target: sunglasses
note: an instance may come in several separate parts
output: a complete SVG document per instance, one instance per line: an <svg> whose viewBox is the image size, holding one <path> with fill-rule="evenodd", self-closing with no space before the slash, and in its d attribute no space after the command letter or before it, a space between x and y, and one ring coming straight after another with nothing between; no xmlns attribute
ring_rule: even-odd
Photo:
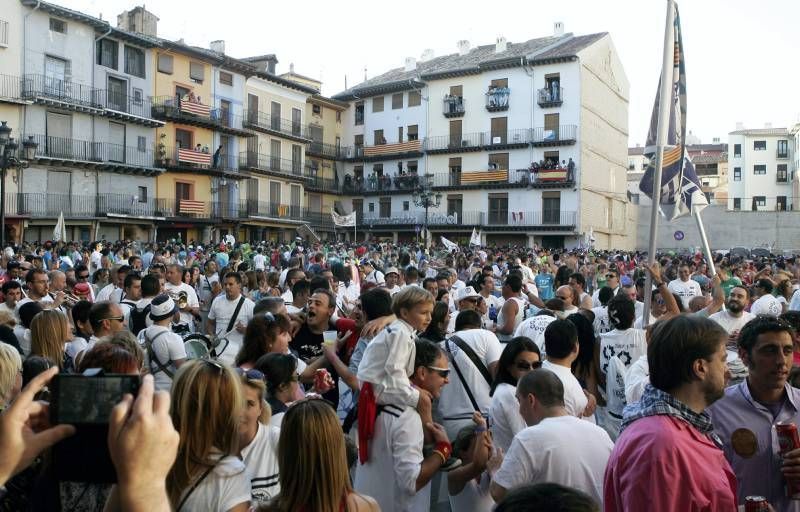
<svg viewBox="0 0 800 512"><path fill-rule="evenodd" d="M520 370L529 371L533 369L538 369L542 367L542 362L538 361L531 363L524 361L519 361L515 363L515 367Z"/></svg>
<svg viewBox="0 0 800 512"><path fill-rule="evenodd" d="M223 373L224 369L223 365L217 361L211 359L207 359L203 361L209 366L216 369L220 375Z"/></svg>
<svg viewBox="0 0 800 512"><path fill-rule="evenodd" d="M118 316L114 317L109 317L99 320L102 321L106 320L113 321L117 321L121 322L124 321L124 316Z"/></svg>
<svg viewBox="0 0 800 512"><path fill-rule="evenodd" d="M245 370L245 369L237 367L235 370L238 375L246 377L249 380L253 380L266 381L266 376L262 372L256 369Z"/></svg>
<svg viewBox="0 0 800 512"><path fill-rule="evenodd" d="M89 278L89 274L84 274L86 275L79 275L75 277L78 279L87 279Z"/></svg>
<svg viewBox="0 0 800 512"><path fill-rule="evenodd" d="M610 279L617 278L616 274L607 274L605 275L606 279Z"/></svg>
<svg viewBox="0 0 800 512"><path fill-rule="evenodd" d="M427 366L428 369L431 370L436 373L441 377L444 378L448 378L450 371L450 369L445 369L432 366Z"/></svg>

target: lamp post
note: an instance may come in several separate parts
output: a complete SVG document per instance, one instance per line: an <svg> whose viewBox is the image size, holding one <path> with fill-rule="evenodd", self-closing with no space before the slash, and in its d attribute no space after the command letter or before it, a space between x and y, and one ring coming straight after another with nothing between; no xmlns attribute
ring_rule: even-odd
<svg viewBox="0 0 800 512"><path fill-rule="evenodd" d="M415 206L424 208L425 212L424 225L424 245L426 249L429 243L428 234L429 208L438 208L441 203L442 194L437 192L435 194L432 190L433 184L433 174L428 173L423 175L414 190L412 195L412 199Z"/></svg>
<svg viewBox="0 0 800 512"><path fill-rule="evenodd" d="M4 249L6 245L5 216L5 181L6 171L10 168L15 168L22 169L28 167L28 162L34 158L38 145L30 135L22 144L24 155L24 159L20 159L17 152L19 145L10 135L13 129L8 127L6 120L0 123L0 249Z"/></svg>

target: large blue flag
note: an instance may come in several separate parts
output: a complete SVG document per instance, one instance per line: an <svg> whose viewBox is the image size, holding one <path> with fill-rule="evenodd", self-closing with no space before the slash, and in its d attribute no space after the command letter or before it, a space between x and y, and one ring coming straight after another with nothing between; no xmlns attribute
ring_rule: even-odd
<svg viewBox="0 0 800 512"><path fill-rule="evenodd" d="M692 163L685 151L686 115L686 86L685 65L680 26L680 21L677 4L674 4L674 52L668 134L664 149L660 198L661 213L671 220L703 209L708 203L700 187L700 183ZM652 199L653 195L657 145L659 98L661 88L659 79L659 86L654 105L644 155L649 158L649 164L639 186L640 190Z"/></svg>

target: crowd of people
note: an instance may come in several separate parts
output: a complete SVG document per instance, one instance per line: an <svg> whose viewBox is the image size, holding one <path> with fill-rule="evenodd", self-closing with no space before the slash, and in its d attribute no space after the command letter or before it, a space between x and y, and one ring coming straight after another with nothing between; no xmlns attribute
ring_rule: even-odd
<svg viewBox="0 0 800 512"><path fill-rule="evenodd" d="M33 510L418 511L639 511L733 510L759 495L776 511L800 510L800 445L783 447L775 431L800 420L800 342L800 259L780 256L751 259L718 253L712 263L699 254L664 254L651 258L636 252L500 247L466 247L449 251L386 243L306 243L299 239L289 244L106 243L28 244L3 250L0 267L0 510ZM138 392L108 406L108 451L116 471L116 482L72 480L53 464L55 447L85 427L51 422L50 405L66 411L51 389L58 373L89 379L125 373L141 379ZM76 467L102 461L68 460Z"/></svg>

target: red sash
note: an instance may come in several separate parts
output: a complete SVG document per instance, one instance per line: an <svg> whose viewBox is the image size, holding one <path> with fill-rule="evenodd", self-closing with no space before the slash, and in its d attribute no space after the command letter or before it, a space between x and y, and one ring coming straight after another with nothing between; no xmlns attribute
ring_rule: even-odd
<svg viewBox="0 0 800 512"><path fill-rule="evenodd" d="M358 412L358 429L359 451L359 459L361 464L366 463L369 458L369 440L374 436L374 429L377 413L376 401L371 383L367 382L362 384L357 404Z"/></svg>

